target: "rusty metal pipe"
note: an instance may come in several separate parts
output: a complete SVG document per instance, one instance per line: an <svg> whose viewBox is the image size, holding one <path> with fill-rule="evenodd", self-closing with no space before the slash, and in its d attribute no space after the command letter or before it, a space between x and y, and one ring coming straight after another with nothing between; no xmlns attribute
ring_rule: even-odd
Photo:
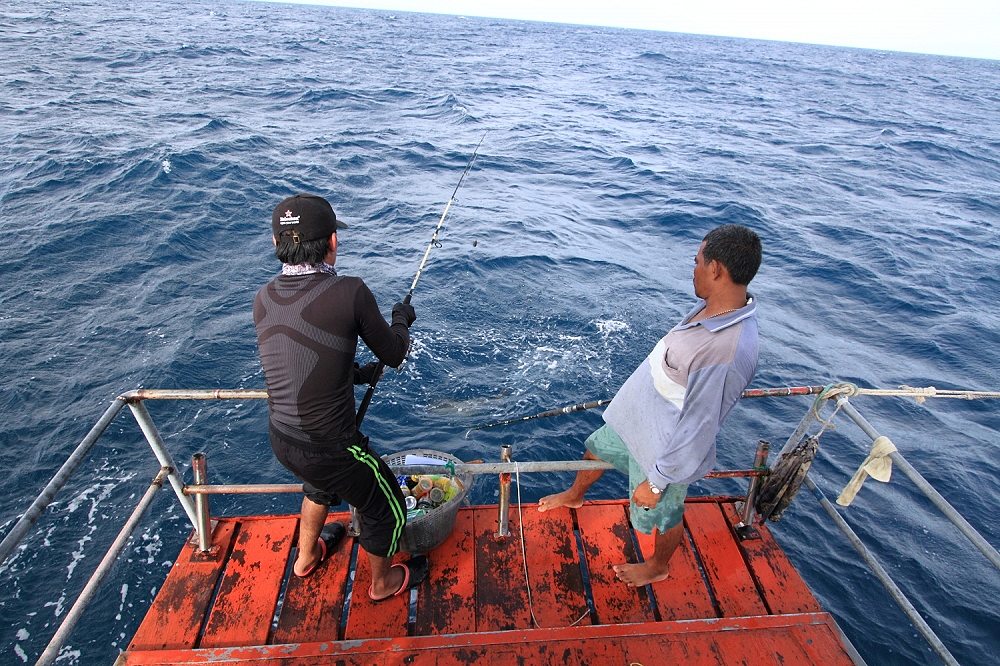
<svg viewBox="0 0 1000 666"><path fill-rule="evenodd" d="M147 400L214 400L237 399L266 399L268 395L267 391L262 389L137 389L123 394L118 398L130 404L134 404Z"/></svg>
<svg viewBox="0 0 1000 666"><path fill-rule="evenodd" d="M613 469L612 465L603 461L576 460L566 461L476 463L455 463L454 468L456 475L478 475L509 474L515 472L533 473L544 472L562 472L586 470L600 470ZM190 484L183 487L183 494L194 497L205 494L259 494L298 493L302 492L302 484L218 484L212 485ZM393 472L398 475L440 474L443 468L437 465L389 465ZM727 478L760 477L769 475L769 470L721 470L706 474L706 478Z"/></svg>
<svg viewBox="0 0 1000 666"><path fill-rule="evenodd" d="M500 474L499 480L498 523L498 530L496 534L497 538L505 538L510 535L509 526L510 492L510 472L505 472ZM500 458L503 463L510 463L512 446L505 444L501 446Z"/></svg>
<svg viewBox="0 0 1000 666"><path fill-rule="evenodd" d="M737 529L752 523L754 516L754 504L757 493L761 483L761 476L753 476L750 481L746 498L741 515L741 523L737 525ZM757 449L753 465L755 471L767 471L765 468L767 461L770 446L769 442L763 440L759 440Z"/></svg>
<svg viewBox="0 0 1000 666"><path fill-rule="evenodd" d="M194 499L197 524L196 528L198 537L199 550L204 554L212 548L212 532L209 499L208 494L197 494ZM194 484L205 485L207 481L207 459L203 451L192 455L192 468Z"/></svg>
<svg viewBox="0 0 1000 666"><path fill-rule="evenodd" d="M182 507L186 513L193 527L197 530L198 524L195 510L192 500L183 493L183 482L177 472L177 468L154 424L150 415L142 401L128 404L137 422L161 467L169 469L168 479Z"/></svg>

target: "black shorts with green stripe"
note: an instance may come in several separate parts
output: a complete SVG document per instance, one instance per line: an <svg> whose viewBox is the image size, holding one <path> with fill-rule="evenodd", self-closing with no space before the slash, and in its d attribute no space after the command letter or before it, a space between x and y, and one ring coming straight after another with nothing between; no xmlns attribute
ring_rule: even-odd
<svg viewBox="0 0 1000 666"><path fill-rule="evenodd" d="M390 557L397 552L406 520L406 511L403 495L394 475L385 461L371 450L367 436L359 436L356 442L345 447L314 448L306 449L296 446L297 442L278 432L272 427L270 431L271 447L280 463L304 482L303 489L308 499L319 504L330 506L344 501L357 509L361 529L360 544L370 554L381 557Z"/></svg>

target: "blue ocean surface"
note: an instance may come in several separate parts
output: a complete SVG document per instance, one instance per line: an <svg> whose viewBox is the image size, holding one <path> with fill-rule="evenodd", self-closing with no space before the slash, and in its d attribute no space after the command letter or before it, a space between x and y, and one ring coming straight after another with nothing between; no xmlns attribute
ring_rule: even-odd
<svg viewBox="0 0 1000 666"><path fill-rule="evenodd" d="M385 312L406 293L438 221L478 141L483 140L412 297L418 316L410 360L380 382L364 426L379 452L429 447L467 459L497 460L501 444L511 444L516 460L573 460L601 416L597 410L465 433L474 425L612 395L659 338L692 304L692 260L703 234L720 223L748 224L763 237L765 262L751 289L758 299L762 350L755 388L851 382L866 388L925 387L1000 391L1000 62L604 28L232 1L147 2L7 0L0 19L0 425L0 533L5 535L116 396L134 388L263 388L250 309L255 290L277 272L267 220L276 201L299 190L323 194L351 227L340 235L338 270L365 278ZM127 410L117 418L14 556L0 567L0 663L35 662L159 466ZM844 516L961 664L988 664L1000 650L1000 575L897 469L888 485L869 480ZM997 401L860 397L851 401L992 545L1000 544L1000 412ZM940 662L807 490L772 529L819 599L869 664L935 664ZM59 664L110 663L123 651L191 528L172 491L161 492L61 653ZM149 402L149 411L187 480L191 454L206 451L212 482L292 483L269 449L262 401ZM734 410L719 437L719 469L747 468L758 438L782 445L812 402L801 397L745 400ZM835 498L867 453L871 440L839 416L810 474L827 497ZM297 512L298 496L212 498L215 513ZM567 474L520 475L521 498L531 502L570 483ZM697 494L740 493L743 482L704 480L691 488ZM608 473L593 497L623 497L625 478ZM483 476L472 490L473 503L494 502L496 481Z"/></svg>

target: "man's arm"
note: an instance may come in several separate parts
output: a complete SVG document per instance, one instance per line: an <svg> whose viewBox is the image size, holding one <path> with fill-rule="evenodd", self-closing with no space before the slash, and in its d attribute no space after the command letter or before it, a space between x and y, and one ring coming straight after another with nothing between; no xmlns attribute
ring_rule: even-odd
<svg viewBox="0 0 1000 666"><path fill-rule="evenodd" d="M397 317L394 311L392 325L385 321L379 309L373 294L363 282L355 294L355 311L358 323L360 337L382 363L391 367L398 367L404 360L409 347L410 339L406 317Z"/></svg>

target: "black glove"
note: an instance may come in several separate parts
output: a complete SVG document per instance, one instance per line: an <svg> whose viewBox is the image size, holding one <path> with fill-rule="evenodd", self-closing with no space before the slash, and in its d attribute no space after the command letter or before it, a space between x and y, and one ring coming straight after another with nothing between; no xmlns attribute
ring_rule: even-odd
<svg viewBox="0 0 1000 666"><path fill-rule="evenodd" d="M355 385L366 384L372 384L375 379L376 379L375 374L378 363L374 362L370 362L361 367L356 363L354 363L354 378L353 382Z"/></svg>
<svg viewBox="0 0 1000 666"><path fill-rule="evenodd" d="M414 308L409 304L398 302L393 306L392 313L392 324L402 323L408 328L409 328L415 320L416 316Z"/></svg>

